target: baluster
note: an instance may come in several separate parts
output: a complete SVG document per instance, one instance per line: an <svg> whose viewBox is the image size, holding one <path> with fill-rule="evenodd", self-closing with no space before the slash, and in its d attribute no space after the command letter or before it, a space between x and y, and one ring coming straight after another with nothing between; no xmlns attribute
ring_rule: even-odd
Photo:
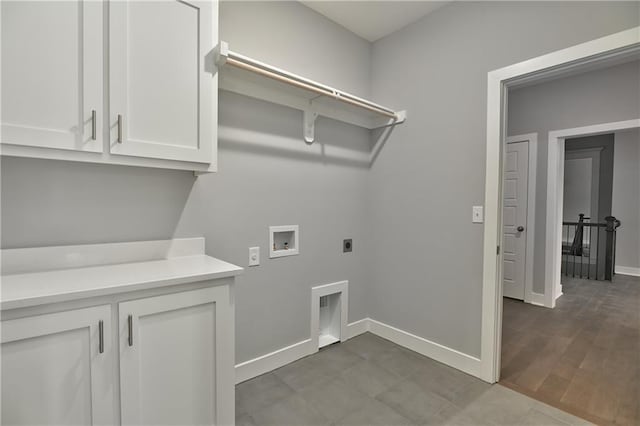
<svg viewBox="0 0 640 426"><path fill-rule="evenodd" d="M600 259L599 252L600 244L601 228L599 225L597 228L597 235L596 256L596 262L595 279L599 281L599 274L598 274Z"/></svg>
<svg viewBox="0 0 640 426"><path fill-rule="evenodd" d="M612 281L613 259L613 252L614 236L615 226L614 228L615 217L611 216L605 217L606 225L606 232L605 273L605 280Z"/></svg>

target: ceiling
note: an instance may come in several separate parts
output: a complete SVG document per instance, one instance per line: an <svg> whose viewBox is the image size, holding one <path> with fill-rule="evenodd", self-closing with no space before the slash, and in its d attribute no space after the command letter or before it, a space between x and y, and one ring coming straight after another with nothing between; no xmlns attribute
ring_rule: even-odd
<svg viewBox="0 0 640 426"><path fill-rule="evenodd" d="M365 1L300 1L305 5L344 27L352 32L365 39L372 42L392 33L418 20L429 13L450 2L447 1L398 1L394 0L382 1L373 0Z"/></svg>

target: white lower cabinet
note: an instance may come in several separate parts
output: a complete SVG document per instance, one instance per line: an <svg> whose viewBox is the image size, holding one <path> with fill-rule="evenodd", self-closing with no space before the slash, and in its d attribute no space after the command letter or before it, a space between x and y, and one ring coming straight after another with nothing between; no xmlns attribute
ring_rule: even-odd
<svg viewBox="0 0 640 426"><path fill-rule="evenodd" d="M234 314L229 284L151 296L137 293L132 301L122 294L105 305L12 319L2 320L2 425L54 424L59 425L121 424L232 425L235 419L234 322ZM118 399L120 403L120 419L116 418ZM117 327L112 327L112 318L118 317ZM120 342L116 349L113 342ZM119 394L117 387L119 373Z"/></svg>
<svg viewBox="0 0 640 426"><path fill-rule="evenodd" d="M99 306L88 308L2 321L2 411L1 424L6 425L114 424L113 407L114 396L112 366L114 355L111 343L111 306Z"/></svg>
<svg viewBox="0 0 640 426"><path fill-rule="evenodd" d="M214 287L193 291L123 302L119 306L121 415L123 424L181 424L211 425L216 424L233 424L235 399L229 390L234 388L234 362L228 351L233 345L233 329L228 326L233 323L233 313L230 309L228 287Z"/></svg>

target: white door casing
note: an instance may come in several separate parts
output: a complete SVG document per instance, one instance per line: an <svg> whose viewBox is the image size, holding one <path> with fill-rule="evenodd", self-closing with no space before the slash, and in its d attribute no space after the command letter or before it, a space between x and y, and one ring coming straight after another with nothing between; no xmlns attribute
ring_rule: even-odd
<svg viewBox="0 0 640 426"><path fill-rule="evenodd" d="M0 143L5 144L95 152L103 152L101 117L103 113L103 2L77 0L42 2L18 1L1 2L2 78L2 121Z"/></svg>
<svg viewBox="0 0 640 426"><path fill-rule="evenodd" d="M113 362L114 353L111 342L111 310L109 305L88 308L2 321L2 424L64 424L107 425L115 424L113 403L114 399ZM102 320L102 334L99 328Z"/></svg>
<svg viewBox="0 0 640 426"><path fill-rule="evenodd" d="M233 393L227 391L235 386L234 367L233 311L228 286L219 286L119 303L121 413L122 424L233 424L235 403Z"/></svg>
<svg viewBox="0 0 640 426"><path fill-rule="evenodd" d="M529 141L507 143L505 151L504 170L503 228L503 292L504 296L524 300L525 290L526 267L528 190Z"/></svg>
<svg viewBox="0 0 640 426"><path fill-rule="evenodd" d="M502 231L501 221L502 156L506 126L506 94L509 86L539 80L564 73L597 63L602 63L632 54L636 54L640 49L640 26L626 30L491 71L487 74L487 132L485 180L485 212L483 258L482 326L481 339L481 379L494 384L499 378L502 317L502 254L495 249L500 245ZM545 291L553 284L553 278L559 275L559 261L554 264L554 255L560 253L547 249L545 261L546 268ZM547 217L555 206L549 206L549 199L553 205L557 196L556 187L549 191L550 185L548 180L547 193ZM548 242L553 241L554 234L561 238L561 228L556 235L555 223L547 223L546 237ZM548 149L548 174L554 174L553 165L558 159L554 149ZM554 135L549 134L549 145L551 148ZM545 294L545 306L547 303L547 294Z"/></svg>
<svg viewBox="0 0 640 426"><path fill-rule="evenodd" d="M205 71L206 61L216 42L213 29L214 3L206 1L118 1L109 3L110 31L110 152L114 154L204 163L212 162L212 142L215 135L214 122L214 97L218 97L214 87L212 73Z"/></svg>
<svg viewBox="0 0 640 426"><path fill-rule="evenodd" d="M575 128L557 130L549 132L548 139L547 164L547 195L545 272L545 306L553 308L557 298L562 295L561 272L562 248L562 220L564 216L563 207L564 179L565 139L603 134L640 127L640 118L629 120L597 124Z"/></svg>

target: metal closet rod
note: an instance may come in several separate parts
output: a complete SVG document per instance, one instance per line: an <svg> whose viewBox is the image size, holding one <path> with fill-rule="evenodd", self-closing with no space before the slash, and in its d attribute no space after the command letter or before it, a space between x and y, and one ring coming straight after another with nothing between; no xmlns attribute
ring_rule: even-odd
<svg viewBox="0 0 640 426"><path fill-rule="evenodd" d="M256 65L246 62L247 58L234 54L238 59L231 57L231 51L224 62L230 65L256 73L275 80L279 81L325 96L386 116L395 120L399 118L395 112L391 111L372 103L354 97L336 90L315 85L310 82L301 81L278 72L269 70L262 64Z"/></svg>

